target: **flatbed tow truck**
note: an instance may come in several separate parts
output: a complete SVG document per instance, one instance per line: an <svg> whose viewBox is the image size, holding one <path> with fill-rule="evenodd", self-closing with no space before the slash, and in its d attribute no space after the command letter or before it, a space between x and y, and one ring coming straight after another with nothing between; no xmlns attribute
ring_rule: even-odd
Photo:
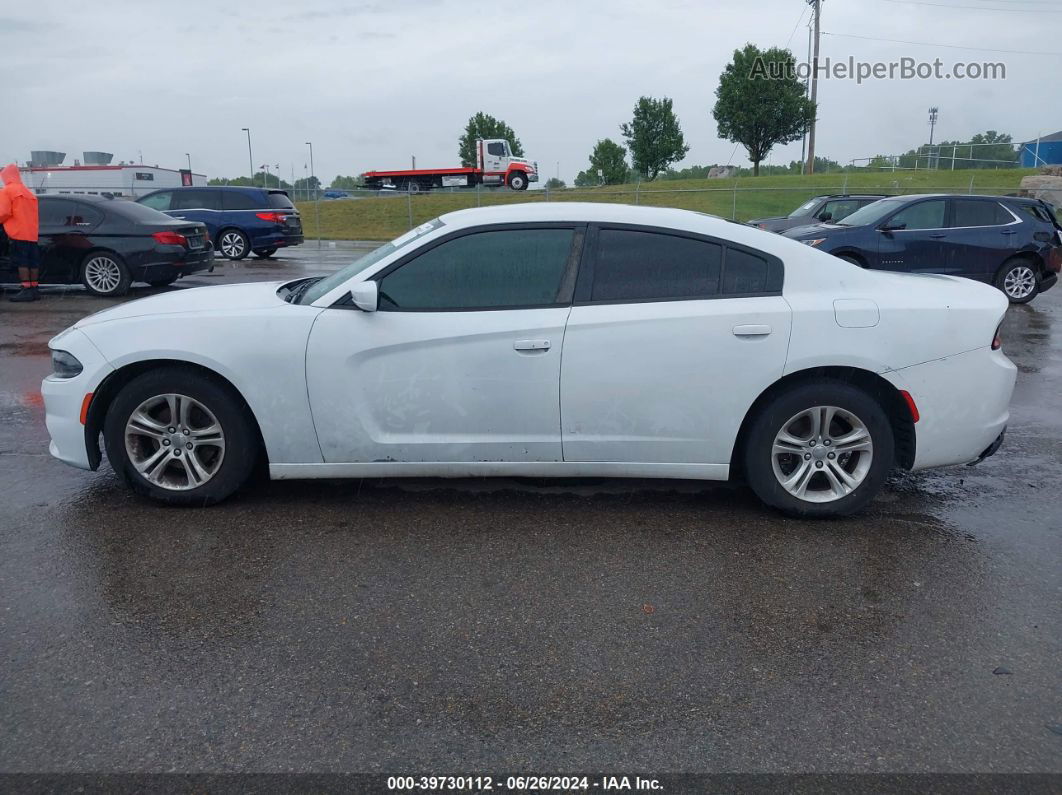
<svg viewBox="0 0 1062 795"><path fill-rule="evenodd" d="M362 174L365 186L371 189L390 189L413 193L439 188L471 188L479 185L490 186L506 186L515 191L526 190L531 182L538 182L537 163L513 156L508 141L504 139L482 139L476 142L477 165L473 167L369 171Z"/></svg>

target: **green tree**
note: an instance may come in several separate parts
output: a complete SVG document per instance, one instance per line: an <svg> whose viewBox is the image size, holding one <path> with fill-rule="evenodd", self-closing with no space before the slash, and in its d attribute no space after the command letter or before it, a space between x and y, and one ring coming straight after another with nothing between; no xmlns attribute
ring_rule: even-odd
<svg viewBox="0 0 1062 795"><path fill-rule="evenodd" d="M361 176L347 176L337 175L331 182L330 187L339 190L352 190L363 187L364 181Z"/></svg>
<svg viewBox="0 0 1062 795"><path fill-rule="evenodd" d="M550 177L545 184L545 188L552 190L558 189L562 189L566 187L566 183L562 180L556 177Z"/></svg>
<svg viewBox="0 0 1062 795"><path fill-rule="evenodd" d="M761 50L753 44L748 44L741 50L735 50L733 60L724 69L715 93L717 98L712 114L717 123L719 136L744 146L753 165L753 175L759 175L759 166L775 145L788 143L802 137L815 117L815 105L804 94L804 86L796 76L794 57L788 49L776 48Z"/></svg>
<svg viewBox="0 0 1062 795"><path fill-rule="evenodd" d="M635 106L632 121L621 125L621 130L627 142L634 170L644 178L651 180L675 162L682 159L688 151L678 120L673 111L672 100L666 97L659 99L642 96Z"/></svg>
<svg viewBox="0 0 1062 795"><path fill-rule="evenodd" d="M459 156L462 167L474 167L477 163L476 143L480 139L504 139L508 141L513 155L519 157L523 156L523 147L512 129L503 121L482 112L478 112L469 119L463 134L459 139Z"/></svg>
<svg viewBox="0 0 1062 795"><path fill-rule="evenodd" d="M253 179L245 176L233 178L225 178L221 177L210 179L207 185L228 186L248 186L290 189L291 185L285 181L279 178L277 174L260 171L254 175Z"/></svg>
<svg viewBox="0 0 1062 795"><path fill-rule="evenodd" d="M607 138L598 141L595 145L589 159L590 163L588 171L593 178L592 184L601 184L610 185L621 184L627 181L630 170L626 161L626 149L611 139Z"/></svg>

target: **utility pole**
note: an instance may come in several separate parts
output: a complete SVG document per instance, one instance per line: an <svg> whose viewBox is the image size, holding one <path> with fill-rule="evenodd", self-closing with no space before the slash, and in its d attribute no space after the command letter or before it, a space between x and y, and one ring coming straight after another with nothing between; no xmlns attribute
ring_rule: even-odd
<svg viewBox="0 0 1062 795"><path fill-rule="evenodd" d="M192 166L190 157L190 153L186 153L185 152L188 163L188 170L190 171L192 170Z"/></svg>
<svg viewBox="0 0 1062 795"><path fill-rule="evenodd" d="M251 184L253 187L254 183L254 178L255 172L253 164L253 158L251 146L251 137L249 128L240 128L247 133L249 161Z"/></svg>
<svg viewBox="0 0 1062 795"><path fill-rule="evenodd" d="M813 48L810 99L812 104L816 106L816 116L817 114L817 87L820 41L820 30L821 0L807 0L813 8ZM808 139L807 163L806 174L814 174L815 147L816 137L816 122L814 117L809 128Z"/></svg>
<svg viewBox="0 0 1062 795"><path fill-rule="evenodd" d="M804 174L806 170L806 154L808 135L806 130L802 138L801 167L801 173ZM807 62L810 66L812 55L812 27L811 20L809 20L808 27L808 39ZM805 81L805 97L807 97L810 89L810 73Z"/></svg>
<svg viewBox="0 0 1062 795"><path fill-rule="evenodd" d="M933 146L934 132L938 117L938 107L931 107L929 110L929 124L930 128L929 145L929 150L927 153L927 168L931 168L934 167L932 147Z"/></svg>
<svg viewBox="0 0 1062 795"><path fill-rule="evenodd" d="M318 248L321 248L320 202L320 192L316 184L313 184L315 207L315 220L318 242ZM315 174L313 162L313 149L312 142L307 141L306 144L309 148L311 178L310 182L314 181Z"/></svg>

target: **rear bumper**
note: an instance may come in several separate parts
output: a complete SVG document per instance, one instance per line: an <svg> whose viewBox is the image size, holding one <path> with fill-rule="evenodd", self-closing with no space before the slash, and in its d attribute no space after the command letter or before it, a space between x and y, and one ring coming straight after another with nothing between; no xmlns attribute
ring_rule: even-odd
<svg viewBox="0 0 1062 795"><path fill-rule="evenodd" d="M302 232L280 231L274 232L257 232L253 234L251 245L252 250L258 249L275 248L280 248L298 245L304 243L304 236Z"/></svg>
<svg viewBox="0 0 1062 795"><path fill-rule="evenodd" d="M177 246L159 246L151 260L157 260L140 265L134 274L134 280L151 281L164 279L174 276L186 275L214 268L213 248L209 246L197 251L189 251Z"/></svg>
<svg viewBox="0 0 1062 795"><path fill-rule="evenodd" d="M1003 443L1006 427L1001 431L998 437L994 440L992 444L981 453L975 461L969 463L970 466L978 464L987 458L995 454Z"/></svg>
<svg viewBox="0 0 1062 795"><path fill-rule="evenodd" d="M920 418L916 425L916 454L912 470L967 463L979 460L999 440L1009 420L1009 405L1018 370L1002 352L985 348L881 374L898 389L909 391L918 407Z"/></svg>

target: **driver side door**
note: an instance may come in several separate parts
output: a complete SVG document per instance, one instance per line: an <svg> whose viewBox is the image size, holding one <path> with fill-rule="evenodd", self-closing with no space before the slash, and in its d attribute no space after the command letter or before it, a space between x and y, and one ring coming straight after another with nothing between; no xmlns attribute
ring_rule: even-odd
<svg viewBox="0 0 1062 795"><path fill-rule="evenodd" d="M327 463L561 461L559 390L561 347L573 290L575 269L583 235L582 226L557 224L494 227L461 231L425 246L373 276L380 294L378 311L366 312L349 306L334 306L319 314L308 340L306 368L310 404L324 459Z"/></svg>
<svg viewBox="0 0 1062 795"><path fill-rule="evenodd" d="M879 268L886 270L916 273L920 272L941 273L945 271L947 263L948 230L946 226L947 202L943 197L915 202L899 210L883 223L877 232L878 238Z"/></svg>

